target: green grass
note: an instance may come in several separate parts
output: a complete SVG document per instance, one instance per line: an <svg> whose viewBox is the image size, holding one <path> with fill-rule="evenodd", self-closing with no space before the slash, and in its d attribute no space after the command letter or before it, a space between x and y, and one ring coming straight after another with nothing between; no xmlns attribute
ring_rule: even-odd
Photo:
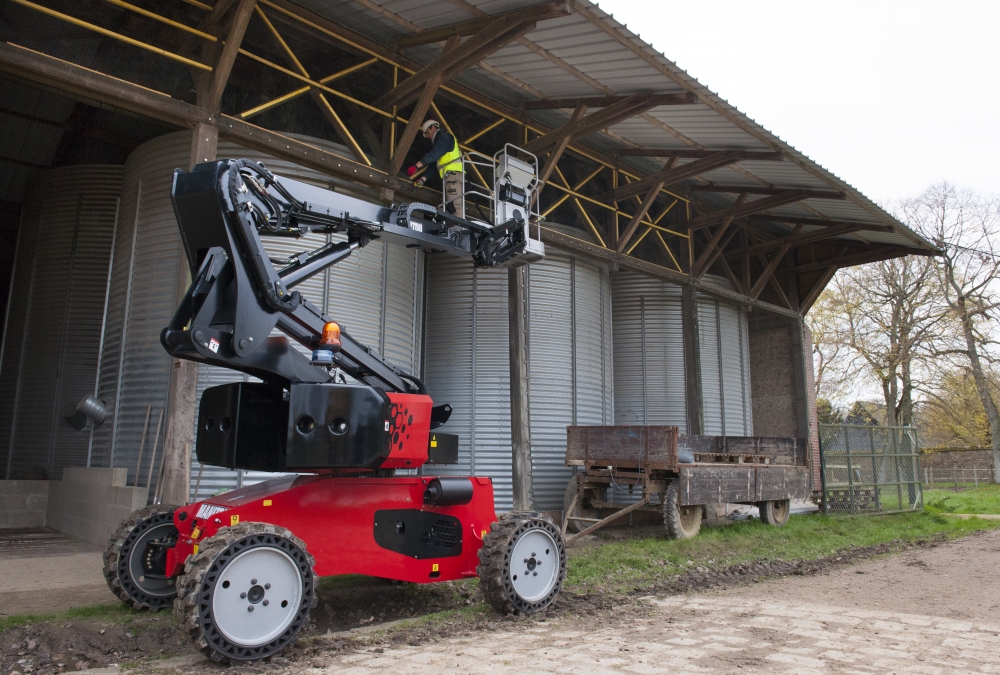
<svg viewBox="0 0 1000 675"><path fill-rule="evenodd" d="M960 492L953 492L949 490L924 490L924 503L927 511L933 513L986 514L1000 514L1000 485L994 484L981 484L980 488L975 488Z"/></svg>
<svg viewBox="0 0 1000 675"><path fill-rule="evenodd" d="M14 627L43 622L59 622L68 623L76 619L102 619L110 623L117 623L128 624L137 618L151 616L147 613L134 611L122 603L116 604L98 605L74 608L65 612L40 615L20 615L0 616L0 632Z"/></svg>
<svg viewBox="0 0 1000 675"><path fill-rule="evenodd" d="M689 540L669 540L659 536L611 542L575 555L569 561L566 589L576 592L618 592L654 583L698 566L718 569L742 562L762 560L808 560L829 556L841 550L895 541L910 541L942 534L954 538L978 530L1000 527L1000 521L962 520L931 513L905 513L882 516L826 517L815 515L792 516L786 526L777 528L765 525L756 519L738 522L724 527L703 528L698 536Z"/></svg>

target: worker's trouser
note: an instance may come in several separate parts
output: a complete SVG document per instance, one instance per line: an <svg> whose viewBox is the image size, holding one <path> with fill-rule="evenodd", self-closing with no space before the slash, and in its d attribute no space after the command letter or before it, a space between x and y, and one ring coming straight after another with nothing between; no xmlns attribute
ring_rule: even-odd
<svg viewBox="0 0 1000 675"><path fill-rule="evenodd" d="M464 201L464 172L446 172L443 178L443 199L447 212L462 218L465 216Z"/></svg>

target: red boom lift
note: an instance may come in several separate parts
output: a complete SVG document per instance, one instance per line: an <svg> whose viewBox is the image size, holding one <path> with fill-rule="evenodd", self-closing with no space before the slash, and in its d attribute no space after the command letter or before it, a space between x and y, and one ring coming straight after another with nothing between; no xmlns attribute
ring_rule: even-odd
<svg viewBox="0 0 1000 675"><path fill-rule="evenodd" d="M293 288L376 238L470 258L475 266L517 265L542 258L544 248L527 233L537 167L509 147L497 155L491 223L457 218L423 203L387 207L271 174L262 164L245 159L200 163L190 172L174 171L172 198L193 281L160 342L173 357L236 369L262 380L258 383L236 383L206 389L200 404L196 448L201 464L290 474L181 507L154 504L131 515L110 539L103 572L114 594L137 609L157 610L172 605L184 629L205 654L218 661L253 661L271 656L295 640L315 603L315 579L321 575L362 574L422 584L478 576L484 597L500 612L534 613L553 603L565 576L566 549L559 529L539 513L513 512L496 518L491 479L395 472L457 461L458 437L433 431L449 419L451 406L434 406L422 382L355 340ZM337 241L282 261L269 260L260 236L298 237L310 233L338 234ZM291 346L288 336L313 352L309 359ZM270 337L276 327L284 336Z"/></svg>

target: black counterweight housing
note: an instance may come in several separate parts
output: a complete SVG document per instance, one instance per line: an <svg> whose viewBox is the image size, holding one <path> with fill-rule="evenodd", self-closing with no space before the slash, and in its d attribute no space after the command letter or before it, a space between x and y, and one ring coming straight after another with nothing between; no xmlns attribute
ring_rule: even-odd
<svg viewBox="0 0 1000 675"><path fill-rule="evenodd" d="M281 387L264 383L233 383L209 388L203 394L199 409L197 440L197 456L200 463L236 469L277 472L283 471L377 469L390 455L389 433L384 421L390 417L390 402L386 396L372 387L341 384L293 384L287 396Z"/></svg>

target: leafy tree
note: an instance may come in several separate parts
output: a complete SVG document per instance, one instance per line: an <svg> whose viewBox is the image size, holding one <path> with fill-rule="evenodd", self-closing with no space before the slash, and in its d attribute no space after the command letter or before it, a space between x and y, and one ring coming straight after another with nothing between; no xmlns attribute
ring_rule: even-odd
<svg viewBox="0 0 1000 675"><path fill-rule="evenodd" d="M821 424L844 424L844 417L838 408L836 408L830 400L825 398L817 398L816 401L818 422Z"/></svg>

